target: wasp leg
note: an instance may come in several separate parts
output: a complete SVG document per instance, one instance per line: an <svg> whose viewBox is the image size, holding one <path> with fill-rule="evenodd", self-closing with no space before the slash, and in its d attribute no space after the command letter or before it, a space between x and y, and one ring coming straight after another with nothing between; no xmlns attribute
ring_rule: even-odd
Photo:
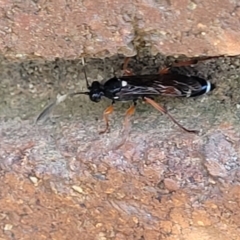
<svg viewBox="0 0 240 240"><path fill-rule="evenodd" d="M169 73L169 70L174 67L180 67L187 66L191 65L196 64L201 60L197 59L190 59L192 60L183 61L172 63L169 67L161 68L159 70L159 74L163 74L161 75ZM209 59L207 58L208 59L203 59L205 60Z"/></svg>
<svg viewBox="0 0 240 240"><path fill-rule="evenodd" d="M109 121L108 116L113 113L114 109L113 106L114 102L112 102L112 105L105 109L104 114L103 112L103 117L106 124L106 125L105 129L100 131L99 134L103 134L107 132L109 132Z"/></svg>
<svg viewBox="0 0 240 240"><path fill-rule="evenodd" d="M167 110L168 109L166 109L158 104L153 100L149 98L145 97L144 96L143 100L148 103L150 104L156 109L162 113L167 115L172 121L182 129L187 132L192 133L197 133L199 132L195 130L191 130L187 129L184 127L174 119L174 117L169 114Z"/></svg>
<svg viewBox="0 0 240 240"><path fill-rule="evenodd" d="M198 63L200 61L196 59L192 59L190 60L184 61L176 62L171 65L171 67L180 67L194 65Z"/></svg>
<svg viewBox="0 0 240 240"><path fill-rule="evenodd" d="M134 101L132 106L126 111L125 116L124 125L127 126L129 122L128 121L129 119L135 112L136 107L137 103L138 102Z"/></svg>
<svg viewBox="0 0 240 240"><path fill-rule="evenodd" d="M169 69L171 69L169 67L165 67L165 68L160 69L162 68L159 69L159 74L163 74L161 75L169 73Z"/></svg>
<svg viewBox="0 0 240 240"><path fill-rule="evenodd" d="M134 75L133 71L130 69L128 69L128 64L130 60L130 57L126 57L128 58L125 58L123 66L123 73L124 71L123 75L126 76L130 76Z"/></svg>
<svg viewBox="0 0 240 240"><path fill-rule="evenodd" d="M184 61L176 62L171 65L171 67L181 67L185 66L194 65L200 62L216 58L218 58L217 56L213 56L211 57L207 57L195 58L188 60Z"/></svg>
<svg viewBox="0 0 240 240"><path fill-rule="evenodd" d="M122 146L125 142L130 130L130 118L135 112L135 110L137 103L136 101L133 101L133 105L129 108L128 109L125 114L125 116L123 126L121 133L122 136L124 136L121 141L118 145L118 147Z"/></svg>

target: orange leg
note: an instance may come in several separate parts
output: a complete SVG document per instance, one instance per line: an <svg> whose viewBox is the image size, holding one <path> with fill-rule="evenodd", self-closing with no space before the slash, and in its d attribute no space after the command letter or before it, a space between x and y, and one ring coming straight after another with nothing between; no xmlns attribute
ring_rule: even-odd
<svg viewBox="0 0 240 240"><path fill-rule="evenodd" d="M129 117L133 115L135 111L135 108L136 104L134 101L134 105L131 106L126 112L123 126L119 135L120 135L119 139L114 145L113 143L113 148L110 148L116 150L120 148L120 147L124 145L129 135L130 130L129 125Z"/></svg>
<svg viewBox="0 0 240 240"><path fill-rule="evenodd" d="M99 134L102 134L108 131L109 131L109 121L108 116L113 113L114 107L113 109L113 105L112 105L107 108L105 110L103 114L104 122L105 120L106 125L105 129L99 132Z"/></svg>
<svg viewBox="0 0 240 240"><path fill-rule="evenodd" d="M171 67L179 67L193 65L198 63L199 62L208 60L216 58L219 58L215 56L212 57L208 57L196 58L184 61L180 61L180 62L173 63Z"/></svg>
<svg viewBox="0 0 240 240"><path fill-rule="evenodd" d="M123 66L123 71L124 71L123 75L127 76L131 76L134 75L132 70L130 69L128 69L128 64L130 60L130 58L128 57L126 58L125 58Z"/></svg>
<svg viewBox="0 0 240 240"><path fill-rule="evenodd" d="M126 111L125 118L124 123L125 121L124 125L126 126L128 123L129 118L135 113L136 103L135 101L134 104Z"/></svg>
<svg viewBox="0 0 240 240"><path fill-rule="evenodd" d="M173 118L167 111L167 110L158 104L153 100L149 98L145 97L144 96L143 100L148 103L150 104L156 109L162 113L167 115L172 121L182 129L187 132L192 133L198 133L198 131L194 130L189 130L184 127Z"/></svg>
<svg viewBox="0 0 240 240"><path fill-rule="evenodd" d="M208 60L209 59L214 58L212 57L204 57L206 58L198 59L192 59L184 61L176 62L172 64L171 65L170 67L166 67L162 69L160 67L159 72L159 74L165 74L169 73L170 68L175 67L180 67L187 66L191 65L196 64L200 61Z"/></svg>
<svg viewBox="0 0 240 240"><path fill-rule="evenodd" d="M189 66L195 64L199 63L198 62L198 60L196 59L193 59L185 61L176 62L171 65L171 67L178 67Z"/></svg>
<svg viewBox="0 0 240 240"><path fill-rule="evenodd" d="M169 73L169 69L171 68L168 67L166 67L162 69L159 69L159 74L163 74L161 75Z"/></svg>
<svg viewBox="0 0 240 240"><path fill-rule="evenodd" d="M122 130L121 133L121 134L123 137L121 141L118 146L119 147L123 145L126 140L127 136L128 137L130 129L130 118L135 112L136 104L135 100L134 103L131 107L129 107L125 114L125 117Z"/></svg>

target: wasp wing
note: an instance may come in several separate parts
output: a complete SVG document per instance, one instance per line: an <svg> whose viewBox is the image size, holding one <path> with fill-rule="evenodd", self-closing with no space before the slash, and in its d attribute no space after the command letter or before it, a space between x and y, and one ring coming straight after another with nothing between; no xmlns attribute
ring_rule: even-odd
<svg viewBox="0 0 240 240"><path fill-rule="evenodd" d="M127 100L134 99L145 96L154 96L158 95L176 97L190 97L200 95L207 92L207 89L209 82L204 79L196 77L192 77L178 74L167 73L167 74L140 75L130 76L124 76L119 79L127 83L122 87L121 91L116 94L119 100Z"/></svg>

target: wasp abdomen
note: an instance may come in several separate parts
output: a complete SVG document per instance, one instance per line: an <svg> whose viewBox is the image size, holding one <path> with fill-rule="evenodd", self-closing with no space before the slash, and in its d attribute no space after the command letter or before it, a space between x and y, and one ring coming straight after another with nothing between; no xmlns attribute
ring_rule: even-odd
<svg viewBox="0 0 240 240"><path fill-rule="evenodd" d="M189 93L188 97L193 97L202 95L207 93L211 91L215 88L215 85L210 82L202 78L196 77L191 76L193 77L190 77L191 81L190 79L189 83L191 82L194 84L189 84Z"/></svg>

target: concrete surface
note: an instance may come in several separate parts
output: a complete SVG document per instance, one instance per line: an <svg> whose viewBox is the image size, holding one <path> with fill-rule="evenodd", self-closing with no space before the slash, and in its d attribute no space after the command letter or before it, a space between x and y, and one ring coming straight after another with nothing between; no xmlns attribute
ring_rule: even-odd
<svg viewBox="0 0 240 240"><path fill-rule="evenodd" d="M150 47L152 54L161 53L165 55L179 55L184 54L188 56L205 55L240 55L240 3L236 0L160 0L123 0L67 1L63 0L53 1L40 0L36 1L22 1L0 0L0 52L6 56L13 58L26 58L41 57L52 60L56 57L68 59L75 59L80 56L101 57L112 56L116 54L123 54L127 56L134 56L144 46Z"/></svg>
<svg viewBox="0 0 240 240"><path fill-rule="evenodd" d="M41 110L59 94L86 89L82 67L79 61L70 61L58 59L54 61L35 60L18 62L10 61L1 56L0 75L1 80L0 89L0 179L0 239L88 239L139 239L226 240L240 240L239 224L240 182L239 154L240 146L239 130L240 126L239 88L240 58L221 58L201 63L194 67L181 69L184 73L202 76L216 83L217 87L211 94L194 99L178 99L160 98L156 100L166 106L172 115L186 127L201 130L199 135L185 133L171 122L146 104L139 104L136 114L131 119L131 127L128 135L122 135L121 130L124 113L129 104L119 104L111 118L111 133L99 136L98 130L103 127L102 112L110 104L107 100L97 104L91 103L86 96L73 97L54 109L51 120L55 122L47 121L34 126L34 120ZM96 59L87 59L87 74L90 81L111 77L114 71L119 75L123 59L120 55L105 60L105 74L103 61ZM154 58L144 51L136 58L132 59L130 66L138 73L156 72L159 67L174 59L158 55ZM120 142L122 147L117 148Z"/></svg>

